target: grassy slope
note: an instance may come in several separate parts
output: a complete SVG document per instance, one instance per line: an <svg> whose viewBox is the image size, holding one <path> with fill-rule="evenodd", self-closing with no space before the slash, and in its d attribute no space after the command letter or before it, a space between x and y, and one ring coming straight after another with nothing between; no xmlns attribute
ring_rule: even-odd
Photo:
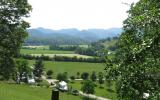
<svg viewBox="0 0 160 100"><path fill-rule="evenodd" d="M19 85L11 84L7 84L0 82L0 100L51 100L51 89L36 87L31 87L27 85ZM60 100L81 100L81 97L70 95L65 94L67 93L60 93Z"/></svg>
<svg viewBox="0 0 160 100"><path fill-rule="evenodd" d="M81 72L87 72L91 73L92 71L96 71L97 73L103 71L104 71L105 66L103 65L105 64L99 63L92 63L76 62L59 62L45 61L45 67L46 69L44 70L49 70L49 69L53 70L54 74L54 77L56 77L57 73L67 72L69 76L73 75L75 76L77 72L83 73ZM30 65L33 65L34 63L33 59L31 62L31 60L29 61Z"/></svg>
<svg viewBox="0 0 160 100"><path fill-rule="evenodd" d="M105 83L101 86L105 87L103 89L98 87L100 86L97 81L97 87L95 87L95 95L107 98L113 100L117 100L116 95L115 88L115 84L113 84L112 89L114 91L109 91L106 89L108 89L105 84L107 83ZM69 86L72 86L73 89L76 89L81 90L82 85L81 82L82 81L75 81L75 83L70 83Z"/></svg>

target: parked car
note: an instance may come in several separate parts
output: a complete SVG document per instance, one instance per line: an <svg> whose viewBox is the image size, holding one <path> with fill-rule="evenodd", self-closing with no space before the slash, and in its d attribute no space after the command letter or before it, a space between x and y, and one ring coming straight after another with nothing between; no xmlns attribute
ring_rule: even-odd
<svg viewBox="0 0 160 100"><path fill-rule="evenodd" d="M77 90L73 90L72 93L74 95L79 95L79 91Z"/></svg>

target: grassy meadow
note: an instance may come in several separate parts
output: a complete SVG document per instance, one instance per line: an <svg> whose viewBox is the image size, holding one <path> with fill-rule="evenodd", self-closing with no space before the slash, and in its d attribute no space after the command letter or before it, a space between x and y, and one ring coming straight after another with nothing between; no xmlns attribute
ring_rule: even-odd
<svg viewBox="0 0 160 100"><path fill-rule="evenodd" d="M2 82L0 82L0 100L51 100L51 89L47 88L37 87L32 87L28 85L23 85L9 84ZM69 95L66 93L62 93L60 92L59 100L82 100L81 97L77 96Z"/></svg>
<svg viewBox="0 0 160 100"><path fill-rule="evenodd" d="M53 74L54 78L55 78L58 73L59 73L67 72L68 74L68 76L73 76L71 75L75 76L77 72L83 73L81 72L87 72L91 74L93 72L91 71L96 71L97 73L100 72L104 71L105 66L103 65L105 64L99 63L93 63L77 62L58 62L48 61L44 61L45 70L48 71L46 70L51 70L55 73ZM32 65L36 62L32 60L29 60L29 64Z"/></svg>

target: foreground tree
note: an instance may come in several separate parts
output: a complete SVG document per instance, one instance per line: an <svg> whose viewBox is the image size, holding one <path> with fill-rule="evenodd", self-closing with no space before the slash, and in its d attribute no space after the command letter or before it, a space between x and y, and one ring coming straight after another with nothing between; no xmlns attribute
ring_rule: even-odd
<svg viewBox="0 0 160 100"><path fill-rule="evenodd" d="M115 67L116 71L120 74L117 77L117 90L119 99L126 100L132 100L133 98L136 100L143 100L144 98L144 94L148 92L149 96L148 99L159 100L159 96L160 90L159 88L160 84L159 78L160 68L160 11L159 0L140 0L137 4L133 4L128 12L129 14L128 18L124 21L124 31L120 37L119 43L119 52L117 53L118 63Z"/></svg>
<svg viewBox="0 0 160 100"><path fill-rule="evenodd" d="M27 35L26 27L27 29L29 26L30 25L21 18L24 17L28 17L29 12L31 11L31 7L28 3L27 0L1 0L0 3L0 78L8 80L13 73L14 73L15 65L13 58L17 53L18 52L22 42L24 41L24 39Z"/></svg>

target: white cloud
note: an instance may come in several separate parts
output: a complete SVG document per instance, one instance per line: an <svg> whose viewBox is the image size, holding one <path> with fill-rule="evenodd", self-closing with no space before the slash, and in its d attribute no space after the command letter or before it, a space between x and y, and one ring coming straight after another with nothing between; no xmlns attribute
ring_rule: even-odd
<svg viewBox="0 0 160 100"><path fill-rule="evenodd" d="M130 7L121 3L123 2L127 3L131 4L130 3L138 1L139 0L29 0L29 3L32 5L33 9L31 16L29 19L27 19L31 24L32 27L43 27L55 29L70 28L77 28L81 29L94 28L104 28L117 27L121 27L122 25L123 20L127 18L127 14L126 12L129 8Z"/></svg>

